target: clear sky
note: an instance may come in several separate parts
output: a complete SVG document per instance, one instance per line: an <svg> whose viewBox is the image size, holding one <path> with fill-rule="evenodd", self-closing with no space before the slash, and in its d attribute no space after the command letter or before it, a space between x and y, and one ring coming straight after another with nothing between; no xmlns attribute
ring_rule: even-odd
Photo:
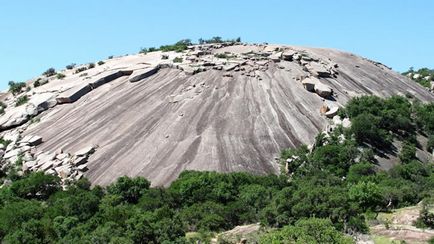
<svg viewBox="0 0 434 244"><path fill-rule="evenodd" d="M110 55L120 55L138 52L140 48L173 43L180 39L189 38L195 41L200 37L207 38L218 36L225 38L241 37L244 42L264 42L305 46L328 47L349 51L382 62L398 71L405 71L409 66L434 68L434 0L285 0L216 0L212 1L184 0L163 1L159 0L75 0L71 1L41 0L0 0L0 89L5 89L9 80L24 81L41 73L50 67L61 68L70 63L82 63L95 62Z"/></svg>

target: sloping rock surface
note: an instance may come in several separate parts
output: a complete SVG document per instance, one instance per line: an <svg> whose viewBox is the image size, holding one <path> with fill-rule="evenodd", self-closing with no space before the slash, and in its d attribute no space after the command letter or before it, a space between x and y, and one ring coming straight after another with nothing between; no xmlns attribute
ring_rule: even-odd
<svg viewBox="0 0 434 244"><path fill-rule="evenodd" d="M161 52L126 56L105 60L105 64L88 71L87 77L68 72L64 81L54 81L33 90L37 93L52 92L57 94L57 105L40 114L41 121L25 128L23 135L37 135L42 137L44 142L38 146L38 150L54 152L60 148L68 152L74 152L93 144L99 148L89 157L85 174L94 184L109 184L121 175L143 176L151 180L153 185L166 185L176 178L182 170L213 170L222 172L245 171L256 173L276 173L280 169L275 159L281 149L312 143L316 135L326 127L330 120L319 113L325 99L334 107L342 107L352 97L364 94L387 96L409 93L423 101L434 101L434 95L414 82L382 65L352 54L335 50L271 45L249 45L245 44L209 45L195 46L183 53L167 52L163 61ZM302 81L311 77L333 91L331 97L324 98L304 88ZM176 57L182 57L182 63L169 63ZM229 58L221 58L217 54L226 54ZM186 67L196 72L186 72ZM97 81L97 86L89 85Z"/></svg>

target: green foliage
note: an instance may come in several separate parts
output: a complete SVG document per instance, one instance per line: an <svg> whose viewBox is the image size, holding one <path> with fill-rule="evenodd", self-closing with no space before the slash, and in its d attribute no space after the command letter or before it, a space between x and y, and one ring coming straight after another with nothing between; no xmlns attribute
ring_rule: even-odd
<svg viewBox="0 0 434 244"><path fill-rule="evenodd" d="M68 65L67 64L65 68L69 70L71 70L77 65L74 63L72 63Z"/></svg>
<svg viewBox="0 0 434 244"><path fill-rule="evenodd" d="M78 73L80 73L87 70L88 68L84 66L82 67L80 67L75 70L76 75Z"/></svg>
<svg viewBox="0 0 434 244"><path fill-rule="evenodd" d="M174 63L182 63L183 61L184 60L180 57L175 57L173 60Z"/></svg>
<svg viewBox="0 0 434 244"><path fill-rule="evenodd" d="M66 77L66 75L61 73L57 73L56 78L58 79L62 79Z"/></svg>
<svg viewBox="0 0 434 244"><path fill-rule="evenodd" d="M11 192L18 197L26 199L46 199L52 194L60 189L60 178L50 175L46 175L41 172L37 172L32 174L25 178L14 182L10 187Z"/></svg>
<svg viewBox="0 0 434 244"><path fill-rule="evenodd" d="M95 68L95 63L89 63L87 68L90 69Z"/></svg>
<svg viewBox="0 0 434 244"><path fill-rule="evenodd" d="M416 146L408 142L404 142L400 151L399 158L402 163L407 163L411 161L416 159Z"/></svg>
<svg viewBox="0 0 434 244"><path fill-rule="evenodd" d="M52 76L56 74L56 72L54 68L50 68L48 69L44 72L43 73L42 75L46 75L44 76L48 77Z"/></svg>
<svg viewBox="0 0 434 244"><path fill-rule="evenodd" d="M27 95L23 95L23 96L18 97L15 103L16 108L17 107L22 105L28 102L29 99Z"/></svg>
<svg viewBox="0 0 434 244"><path fill-rule="evenodd" d="M231 43L241 42L241 38L239 37L235 39L229 39L223 40L223 38L219 36L216 36L209 39L203 39L201 38L198 40L199 44L207 44L218 43L233 42Z"/></svg>
<svg viewBox="0 0 434 244"><path fill-rule="evenodd" d="M98 61L97 65L98 63L98 65L102 65L106 63L103 61Z"/></svg>
<svg viewBox="0 0 434 244"><path fill-rule="evenodd" d="M294 225L286 226L279 230L275 230L265 235L260 239L260 243L271 243L275 244L294 243L310 243L314 244L329 243L344 244L350 243L354 243L350 237L347 237L342 233L336 230L333 226L330 220L326 219L314 218L310 218L308 219L304 219L297 221Z"/></svg>
<svg viewBox="0 0 434 244"><path fill-rule="evenodd" d="M107 190L110 194L117 195L121 196L123 201L130 203L136 203L143 194L149 189L150 183L145 178L139 177L132 179L126 176L118 178L116 182L108 187Z"/></svg>
<svg viewBox="0 0 434 244"><path fill-rule="evenodd" d="M22 92L22 89L26 87L26 83L22 82L19 82L9 81L8 86L9 84L9 91L14 95L18 94Z"/></svg>
<svg viewBox="0 0 434 244"><path fill-rule="evenodd" d="M35 88L40 86L41 84L40 83L40 79L37 79L33 84L33 85Z"/></svg>
<svg viewBox="0 0 434 244"><path fill-rule="evenodd" d="M422 204L422 208L420 212L419 217L416 221L415 225L419 228L427 228L434 229L434 213L430 212L426 202L424 201Z"/></svg>

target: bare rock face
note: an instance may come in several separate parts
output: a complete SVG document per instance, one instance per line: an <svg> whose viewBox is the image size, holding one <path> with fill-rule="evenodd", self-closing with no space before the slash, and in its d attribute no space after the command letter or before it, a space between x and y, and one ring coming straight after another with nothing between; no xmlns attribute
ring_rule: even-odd
<svg viewBox="0 0 434 244"><path fill-rule="evenodd" d="M335 50L259 44L252 45L223 43L191 46L188 50L181 53L169 52L156 52L121 57L105 60L105 64L86 71L86 75L65 70L66 77L62 80L55 80L32 90L29 101L34 101L37 96L49 92L52 96L45 95L30 117L25 105L21 107L8 106L0 119L2 134L13 137L11 130L20 132L14 147L4 150L8 157L14 158L18 150L29 150L28 162L24 164L25 170L43 170L60 176L64 179L76 179L86 175L95 184L109 184L122 175L147 177L155 185L167 185L184 170L209 170L222 172L245 171L261 174L278 172L280 167L274 159L285 148L313 143L315 136L330 124L338 109L353 97L365 94L371 94L384 97L409 92L422 101L434 101L434 95L414 82L381 64L347 53ZM41 122L30 124L29 119L37 114ZM41 159L35 152L56 152L53 157L47 153ZM319 109L324 104L328 104L325 112ZM19 144L22 137L26 139L26 143ZM174 64L175 57L183 61ZM33 143L28 140L38 134ZM92 145L98 145L96 151Z"/></svg>

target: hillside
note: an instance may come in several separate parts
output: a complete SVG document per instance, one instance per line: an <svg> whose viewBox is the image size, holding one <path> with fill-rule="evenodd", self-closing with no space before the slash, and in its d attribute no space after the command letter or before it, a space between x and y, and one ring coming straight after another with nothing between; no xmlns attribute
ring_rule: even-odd
<svg viewBox="0 0 434 244"><path fill-rule="evenodd" d="M28 86L34 86L34 82L50 81L19 95L6 94L2 96L3 102L8 105L0 119L0 126L4 137L29 145L25 150L18 146L9 147L9 161L17 160L18 155L25 154L24 170L41 170L67 178L88 177L92 183L106 185L123 175L147 177L154 185L166 185L174 180L183 170L201 170L225 172L244 171L255 173L278 173L279 165L276 159L283 148L294 148L303 144L312 144L316 135L331 124L331 119L351 98L365 94L387 97L396 94L411 96L423 101L434 101L434 94L406 77L391 70L385 65L348 53L332 49L310 48L281 45L227 43L188 46L183 52L170 51L166 52L156 51L107 59L94 67L83 65L60 71L55 75L43 75L28 82ZM29 101L15 108L16 101L25 94Z"/></svg>

